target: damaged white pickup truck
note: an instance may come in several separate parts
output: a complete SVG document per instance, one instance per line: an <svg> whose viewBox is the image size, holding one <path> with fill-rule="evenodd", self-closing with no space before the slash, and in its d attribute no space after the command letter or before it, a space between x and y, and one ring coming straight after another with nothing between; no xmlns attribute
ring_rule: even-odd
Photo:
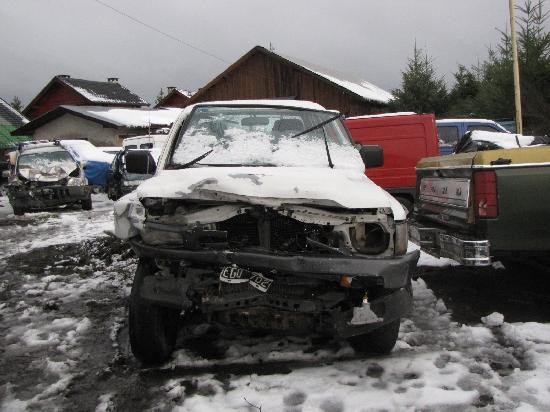
<svg viewBox="0 0 550 412"><path fill-rule="evenodd" d="M389 353L397 340L400 318L412 307L411 276L416 268L419 252L407 253L408 236L406 215L399 203L365 176L364 167L382 164L382 153L378 147L355 148L339 115L311 102L262 100L203 103L187 107L174 124L154 176L115 204L115 232L118 237L129 241L140 258L131 293L129 318L130 340L133 354L144 363L161 363L172 354L180 327L203 322L249 330L264 330L292 334L317 333L337 335L348 339L358 352Z"/></svg>

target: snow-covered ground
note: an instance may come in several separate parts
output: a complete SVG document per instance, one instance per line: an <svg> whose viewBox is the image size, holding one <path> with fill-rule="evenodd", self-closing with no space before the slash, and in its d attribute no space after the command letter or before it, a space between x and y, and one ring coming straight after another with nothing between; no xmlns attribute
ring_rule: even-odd
<svg viewBox="0 0 550 412"><path fill-rule="evenodd" d="M87 212L76 209L30 214L17 218L10 214L4 198L0 200L0 411L37 410L93 410L260 411L325 411L418 410L501 410L542 411L550 409L550 324L529 319L513 322L492 310L479 312L474 322L460 323L450 309L465 294L456 285L454 294L437 296L429 286L427 275L453 277L460 286L461 271L448 260L438 260L422 254L420 278L413 282L414 308L410 316L402 321L398 343L390 356L364 357L357 355L345 341L332 339L265 336L257 337L223 334L214 339L206 332L176 351L172 360L160 368L142 370L129 351L126 326L126 301L136 260L126 247L102 233L112 225L112 204L102 195L94 195L94 210ZM494 284L495 289L525 273L498 273L501 283Z"/></svg>

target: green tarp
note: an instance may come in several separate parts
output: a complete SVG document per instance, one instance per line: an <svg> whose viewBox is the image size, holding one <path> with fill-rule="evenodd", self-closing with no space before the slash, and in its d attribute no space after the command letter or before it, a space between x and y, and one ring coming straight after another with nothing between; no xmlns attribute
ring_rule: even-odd
<svg viewBox="0 0 550 412"><path fill-rule="evenodd" d="M26 141L31 140L31 138L27 136L13 136L9 133L17 128L9 124L0 124L0 150L8 149L14 146L18 143Z"/></svg>

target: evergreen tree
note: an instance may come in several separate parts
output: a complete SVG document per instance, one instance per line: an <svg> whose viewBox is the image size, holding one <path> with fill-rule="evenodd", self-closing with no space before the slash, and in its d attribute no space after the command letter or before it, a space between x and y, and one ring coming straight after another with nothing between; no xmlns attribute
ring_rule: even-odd
<svg viewBox="0 0 550 412"><path fill-rule="evenodd" d="M455 83L449 94L449 114L461 116L475 116L478 106L476 99L480 87L479 68L475 67L471 69L466 68L463 64L458 66L458 71L453 74L454 75Z"/></svg>
<svg viewBox="0 0 550 412"><path fill-rule="evenodd" d="M408 110L420 113L429 113L433 112L437 114L446 112L448 93L443 79L438 77L432 61L426 53L414 44L413 56L409 58L406 70L402 72L402 84L400 89L393 90L394 100L390 103L394 110Z"/></svg>
<svg viewBox="0 0 550 412"><path fill-rule="evenodd" d="M14 96L11 102L10 101L10 106L19 112L23 109L23 106L21 101L18 96Z"/></svg>
<svg viewBox="0 0 550 412"><path fill-rule="evenodd" d="M550 134L550 34L546 26L548 15L544 10L545 0L526 0L523 7L518 7L518 45L524 133L541 134ZM489 58L472 72L460 67L455 75L456 83L451 92L452 103L450 112L454 114L474 114L478 116L496 119L503 118L515 118L515 109L511 36L506 32L501 32L501 42L496 49L489 49ZM476 82L471 81L473 76L477 78L477 94L472 98L470 93L476 86Z"/></svg>

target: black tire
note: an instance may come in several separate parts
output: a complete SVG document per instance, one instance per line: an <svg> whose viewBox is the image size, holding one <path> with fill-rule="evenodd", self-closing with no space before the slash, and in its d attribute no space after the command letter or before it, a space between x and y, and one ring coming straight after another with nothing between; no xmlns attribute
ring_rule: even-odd
<svg viewBox="0 0 550 412"><path fill-rule="evenodd" d="M405 197L397 196L396 198L405 209L406 212L408 217L412 217L412 213L414 208L414 205L412 201Z"/></svg>
<svg viewBox="0 0 550 412"><path fill-rule="evenodd" d="M13 211L14 215L19 216L24 215L25 211L23 208L19 207L13 207Z"/></svg>
<svg viewBox="0 0 550 412"><path fill-rule="evenodd" d="M81 204L82 210L89 211L87 210L92 210L92 199L90 194L87 198L81 201Z"/></svg>
<svg viewBox="0 0 550 412"><path fill-rule="evenodd" d="M131 348L135 357L145 364L154 365L164 362L170 357L174 349L176 341L178 329L178 312L175 310L154 305L144 301L140 294L140 290L145 277L153 274L154 270L151 262L141 259L137 267L131 291L129 303L129 335Z"/></svg>
<svg viewBox="0 0 550 412"><path fill-rule="evenodd" d="M395 345L398 335L400 324L400 319L397 319L373 331L366 334L354 336L348 339L349 343L356 352L368 354L389 354Z"/></svg>

